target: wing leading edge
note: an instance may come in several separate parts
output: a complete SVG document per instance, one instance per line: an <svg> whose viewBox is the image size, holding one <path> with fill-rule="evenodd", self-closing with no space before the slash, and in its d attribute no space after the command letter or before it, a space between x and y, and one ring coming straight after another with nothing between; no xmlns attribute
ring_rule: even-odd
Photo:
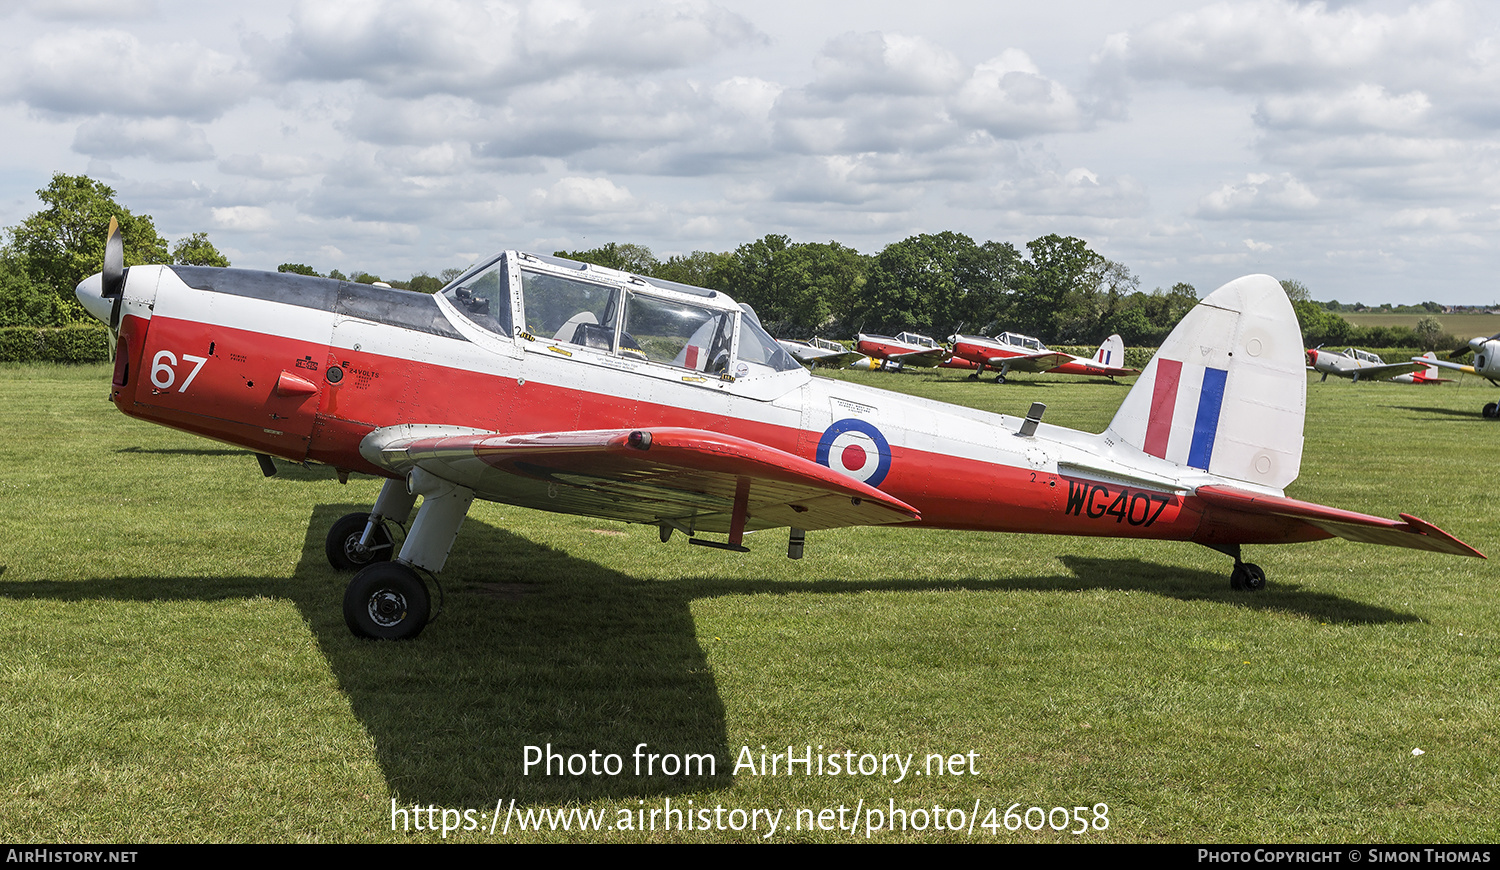
<svg viewBox="0 0 1500 870"><path fill-rule="evenodd" d="M1332 535L1359 542L1389 545L1456 555L1486 558L1484 554L1437 527L1416 517L1401 513L1401 522L1282 497L1254 493L1232 487L1215 485L1197 487L1196 495L1212 505L1248 513L1284 517L1301 520Z"/></svg>
<svg viewBox="0 0 1500 870"><path fill-rule="evenodd" d="M641 523L669 522L705 532L730 532L781 527L819 530L850 526L908 522L921 518L916 509L876 489L812 461L769 446L719 433L672 427L504 435L452 427L398 426L375 430L362 442L362 454L376 465L403 475L415 467L473 490L481 498L543 509Z"/></svg>

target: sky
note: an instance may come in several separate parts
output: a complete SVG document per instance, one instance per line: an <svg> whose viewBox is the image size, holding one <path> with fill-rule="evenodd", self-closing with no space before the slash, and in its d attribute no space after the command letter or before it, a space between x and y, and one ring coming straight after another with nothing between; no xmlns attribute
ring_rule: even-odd
<svg viewBox="0 0 1500 870"><path fill-rule="evenodd" d="M732 0L716 3L430 0L263 0L255 4L143 0L0 0L0 226L13 226L42 207L35 194L59 171L105 181L129 210L149 214L168 241L201 231L238 267L272 269L285 261L399 279L463 266L500 249L579 250L614 241L647 245L661 258L697 250L726 251L774 232L801 242L837 241L869 254L913 234L949 231L1018 245L1050 233L1077 237L1137 275L1144 291L1186 281L1203 293L1246 273L1300 280L1321 301L1480 304L1500 301L1500 5L1474 2L1057 2L1045 3Z"/></svg>

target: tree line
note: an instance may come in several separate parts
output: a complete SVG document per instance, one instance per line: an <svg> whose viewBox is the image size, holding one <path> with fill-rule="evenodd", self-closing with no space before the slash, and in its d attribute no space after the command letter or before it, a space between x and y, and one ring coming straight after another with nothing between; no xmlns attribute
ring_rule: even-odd
<svg viewBox="0 0 1500 870"><path fill-rule="evenodd" d="M912 235L870 256L836 242L794 242L786 235L770 234L728 252L700 251L658 259L646 245L613 242L585 251L555 251L555 255L651 277L720 290L754 307L763 324L776 336L850 338L857 332L891 333L913 330L940 337L956 332L993 334L1003 330L1031 334L1058 345L1096 344L1115 332L1130 346L1156 347L1199 299L1196 289L1186 282L1144 293L1129 268L1094 251L1080 238L1050 234L1027 242L1023 251L1008 242L978 242L960 232ZM200 231L168 246L148 215L135 215L115 202L113 189L91 178L58 173L38 195L45 207L4 233L0 254L0 326L60 326L90 321L72 291L79 281L101 268L107 224L112 216L121 224L127 264L164 263L228 267L229 262ZM1432 317L1413 330L1405 327L1356 327L1319 302L1297 281L1284 281L1308 344L1438 347L1459 346ZM456 267L387 282L366 271L321 273L302 263L283 263L278 271L390 286L420 292L436 292L463 272Z"/></svg>

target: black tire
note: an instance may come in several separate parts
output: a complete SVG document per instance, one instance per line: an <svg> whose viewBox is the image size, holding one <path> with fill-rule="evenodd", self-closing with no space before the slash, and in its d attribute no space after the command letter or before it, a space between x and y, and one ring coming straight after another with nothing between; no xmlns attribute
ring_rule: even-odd
<svg viewBox="0 0 1500 870"><path fill-rule="evenodd" d="M1491 402L1486 404L1482 410L1482 417L1492 419L1500 417L1500 403Z"/></svg>
<svg viewBox="0 0 1500 870"><path fill-rule="evenodd" d="M1252 563L1241 563L1236 565L1231 575L1231 587L1238 591L1258 592L1264 589L1266 585L1265 573L1259 566Z"/></svg>
<svg viewBox="0 0 1500 870"><path fill-rule="evenodd" d="M325 553L331 566L340 571L356 571L373 564L391 560L394 553L393 539L383 522L375 529L371 547L362 551L358 546L370 515L366 513L352 513L342 517L331 526L325 541Z"/></svg>
<svg viewBox="0 0 1500 870"><path fill-rule="evenodd" d="M355 575L347 587L343 606L347 625L355 636L374 639L399 640L415 638L424 628L430 615L430 596L425 585L415 571L401 563L381 562L365 568Z"/></svg>

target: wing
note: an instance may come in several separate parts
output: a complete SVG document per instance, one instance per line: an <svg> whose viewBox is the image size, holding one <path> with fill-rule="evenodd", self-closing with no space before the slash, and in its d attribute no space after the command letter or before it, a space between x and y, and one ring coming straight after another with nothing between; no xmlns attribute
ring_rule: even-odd
<svg viewBox="0 0 1500 870"><path fill-rule="evenodd" d="M904 366L925 367L936 367L949 358L950 354L945 348L933 348L923 350L888 355L888 359L899 362Z"/></svg>
<svg viewBox="0 0 1500 870"><path fill-rule="evenodd" d="M1360 380L1386 380L1400 375L1414 372L1425 369L1427 363L1397 363L1374 366L1364 366L1359 368L1342 371L1337 374L1347 377L1354 377Z"/></svg>
<svg viewBox="0 0 1500 870"><path fill-rule="evenodd" d="M1282 497L1257 494L1231 487L1214 485L1198 487L1195 494L1212 505L1253 514L1270 515L1298 519L1333 535L1354 541L1404 547L1450 554L1485 558L1482 553L1442 530L1420 519L1404 513L1400 514L1401 522Z"/></svg>
<svg viewBox="0 0 1500 870"><path fill-rule="evenodd" d="M506 435L453 427L403 425L374 430L361 444L361 452L373 464L402 475L415 467L474 490L477 497L547 510L642 523L674 522L701 531L726 531L789 527L811 530L905 522L920 519L916 509L876 489L812 461L769 446L718 433L684 428L655 428Z"/></svg>
<svg viewBox="0 0 1500 870"><path fill-rule="evenodd" d="M996 368L1006 368L1013 372L1028 372L1037 373L1044 372L1075 359L1072 355L1060 352L1048 351L1038 353L1007 356L995 356L987 359L987 365Z"/></svg>
<svg viewBox="0 0 1500 870"><path fill-rule="evenodd" d="M1465 365L1453 362L1441 360L1433 358L1423 358L1413 358L1413 363L1419 363L1420 368L1430 365L1452 370L1463 372L1473 375L1478 375L1474 367L1470 365Z"/></svg>

